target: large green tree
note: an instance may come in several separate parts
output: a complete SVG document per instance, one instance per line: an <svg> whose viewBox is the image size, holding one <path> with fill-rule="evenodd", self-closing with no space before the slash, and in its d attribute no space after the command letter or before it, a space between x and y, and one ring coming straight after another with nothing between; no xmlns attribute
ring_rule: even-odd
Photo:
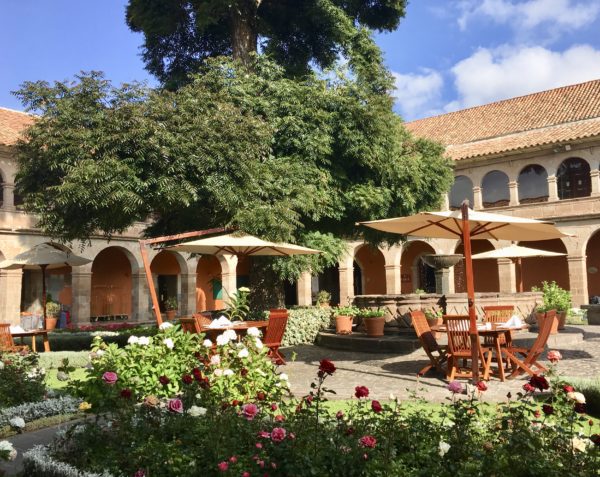
<svg viewBox="0 0 600 477"><path fill-rule="evenodd" d="M174 1L156 0L129 0L126 13L126 21L132 30L142 32L145 39L142 53L147 69L165 84L172 87L187 81L192 73L197 71L207 58L226 55L250 64L252 54L260 50L285 67L287 73L296 76L307 74L313 64L323 68L331 67L343 54L355 66L366 59L370 62L374 49L369 30L388 31L394 30L405 13L406 0L181 0Z"/></svg>

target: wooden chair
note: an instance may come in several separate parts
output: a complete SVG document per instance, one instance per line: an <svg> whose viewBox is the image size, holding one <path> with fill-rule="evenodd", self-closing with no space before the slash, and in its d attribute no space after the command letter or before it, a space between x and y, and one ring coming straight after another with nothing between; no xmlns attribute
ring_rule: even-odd
<svg viewBox="0 0 600 477"><path fill-rule="evenodd" d="M193 317L196 321L199 327L206 326L210 325L213 320L212 319L212 315L209 313L195 313L197 314L193 314Z"/></svg>
<svg viewBox="0 0 600 477"><path fill-rule="evenodd" d="M267 327L263 339L264 345L269 348L268 356L278 365L286 364L285 358L279 349L286 327L288 319L288 310L284 309L275 309L269 311L269 318Z"/></svg>
<svg viewBox="0 0 600 477"><path fill-rule="evenodd" d="M469 333L470 320L468 315L444 315L443 318L447 328L448 342L448 358L447 379L451 381L457 378L472 378L472 372L470 368L467 370L467 363L472 359L471 337ZM484 359L484 351L478 343L478 352L480 360L483 366L483 379L489 379L489 367L491 359L491 350L487 349L488 359Z"/></svg>
<svg viewBox="0 0 600 477"><path fill-rule="evenodd" d="M483 321L491 323L506 323L512 316L514 312L514 305L496 305L492 306L484 306L483 308L484 314ZM487 335L484 339L484 346L489 347L496 347L495 338ZM497 337L500 346L506 346L507 342L505 335L501 335ZM508 342L511 343L510 334L509 332L509 338ZM497 356L496 359L500 359Z"/></svg>
<svg viewBox="0 0 600 477"><path fill-rule="evenodd" d="M433 368L440 373L447 358L447 348L438 345L424 313L420 310L417 310L410 312L413 327L421 344L429 359L431 362L419 371L419 375L423 375ZM437 356L433 354L437 352Z"/></svg>
<svg viewBox="0 0 600 477"><path fill-rule="evenodd" d="M10 323L0 323L0 354L4 352L8 352L10 353L24 351L29 351L29 347L25 345L15 345L13 338L10 332Z"/></svg>
<svg viewBox="0 0 600 477"><path fill-rule="evenodd" d="M539 371L544 372L548 369L537 361L542 353L543 353L553 326L558 319L556 315L556 310L551 310L546 312L539 331L538 336L530 349L508 345L502 349L503 353L513 365L513 371L509 378L517 377L525 372L531 375L537 374L531 368L535 366ZM520 355L521 359L516 355Z"/></svg>
<svg viewBox="0 0 600 477"><path fill-rule="evenodd" d="M182 331L190 333L194 333L198 334L201 333L201 328L199 322L194 315L193 317L183 317L179 320L181 327Z"/></svg>

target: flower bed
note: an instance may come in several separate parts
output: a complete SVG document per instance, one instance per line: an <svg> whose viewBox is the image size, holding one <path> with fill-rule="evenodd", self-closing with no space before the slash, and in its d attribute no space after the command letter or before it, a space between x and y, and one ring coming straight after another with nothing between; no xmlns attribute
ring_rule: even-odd
<svg viewBox="0 0 600 477"><path fill-rule="evenodd" d="M0 428L10 425L10 421L17 417L23 419L25 423L31 421L42 418L52 416L63 414L71 414L77 412L80 404L83 400L69 396L59 396L59 397L47 399L42 401L22 404L17 406L6 408L0 410Z"/></svg>
<svg viewBox="0 0 600 477"><path fill-rule="evenodd" d="M23 459L24 475L35 477L113 477L110 473L104 472L100 474L81 471L70 465L53 459L47 448L43 446L36 446L23 454Z"/></svg>
<svg viewBox="0 0 600 477"><path fill-rule="evenodd" d="M44 383L45 371L38 363L38 354L23 352L21 353L14 353L0 354L0 409L6 407L15 406L23 403L38 401L44 397L46 392Z"/></svg>

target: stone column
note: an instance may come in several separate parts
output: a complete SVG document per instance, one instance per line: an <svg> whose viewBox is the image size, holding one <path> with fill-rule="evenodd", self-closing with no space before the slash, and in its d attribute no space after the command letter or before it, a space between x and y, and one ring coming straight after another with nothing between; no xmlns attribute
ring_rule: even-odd
<svg viewBox="0 0 600 477"><path fill-rule="evenodd" d="M586 261L586 256L573 256L569 255L567 258L569 273L570 290L572 295L573 306L578 307L583 304L588 304L587 270Z"/></svg>
<svg viewBox="0 0 600 477"><path fill-rule="evenodd" d="M217 256L221 266L221 278L223 290L223 299L226 303L230 295L236 292L237 288L237 275L236 270L238 261L238 257L234 255Z"/></svg>
<svg viewBox="0 0 600 477"><path fill-rule="evenodd" d="M71 273L72 279L72 287L73 303L71 313L71 317L72 323L76 324L89 323L91 311L90 307L92 287L92 275L91 268L88 270L83 267L75 267Z"/></svg>
<svg viewBox="0 0 600 477"><path fill-rule="evenodd" d="M401 266L394 264L385 264L386 286L386 294L401 294Z"/></svg>
<svg viewBox="0 0 600 477"><path fill-rule="evenodd" d="M4 183L2 184L3 190L3 201L2 208L6 210L15 210L14 201L14 192L15 184Z"/></svg>
<svg viewBox="0 0 600 477"><path fill-rule="evenodd" d="M16 270L2 270L0 273L0 321L9 323L13 325L20 325L21 298L22 269Z"/></svg>
<svg viewBox="0 0 600 477"><path fill-rule="evenodd" d="M590 171L591 183L591 196L596 196L600 195L600 170L596 169L597 170L592 170Z"/></svg>
<svg viewBox="0 0 600 477"><path fill-rule="evenodd" d="M446 295L450 293L450 280L449 278L450 274L448 268L443 268L435 271L436 293Z"/></svg>
<svg viewBox="0 0 600 477"><path fill-rule="evenodd" d="M310 272L304 272L299 278L297 282L297 302L299 306L308 306L312 305L312 288L311 290L312 278Z"/></svg>
<svg viewBox="0 0 600 477"><path fill-rule="evenodd" d="M449 282L448 284L449 290L448 294L454 294L455 292L455 266L449 268L449 273L448 278Z"/></svg>
<svg viewBox="0 0 600 477"><path fill-rule="evenodd" d="M509 188L510 199L509 204L511 206L515 206L519 205L518 190L518 182L514 181L510 181L508 184Z"/></svg>
<svg viewBox="0 0 600 477"><path fill-rule="evenodd" d="M478 210L483 209L482 190L482 188L478 186L474 186L473 189L474 201L473 208L474 210Z"/></svg>
<svg viewBox="0 0 600 477"><path fill-rule="evenodd" d="M196 274L190 273L180 274L181 286L181 296L179 302L179 308L178 313L182 316L190 316L196 312Z"/></svg>
<svg viewBox="0 0 600 477"><path fill-rule="evenodd" d="M340 305L346 305L354 298L354 275L353 256L339 262L339 272L340 294Z"/></svg>
<svg viewBox="0 0 600 477"><path fill-rule="evenodd" d="M443 195L442 206L442 211L446 211L450 210L450 201L449 194L445 194Z"/></svg>
<svg viewBox="0 0 600 477"><path fill-rule="evenodd" d="M137 273L132 273L132 316L129 318L133 321L153 321L155 318L152 312L152 309L149 290L145 273L142 271Z"/></svg>
<svg viewBox="0 0 600 477"><path fill-rule="evenodd" d="M559 200L558 193L557 183L557 179L555 175L551 175L553 176L548 176L547 180L548 184L548 192L549 196L548 201L550 202Z"/></svg>
<svg viewBox="0 0 600 477"><path fill-rule="evenodd" d="M499 293L517 293L516 280L516 269L515 265L511 259L504 258L497 260L498 267L499 281Z"/></svg>

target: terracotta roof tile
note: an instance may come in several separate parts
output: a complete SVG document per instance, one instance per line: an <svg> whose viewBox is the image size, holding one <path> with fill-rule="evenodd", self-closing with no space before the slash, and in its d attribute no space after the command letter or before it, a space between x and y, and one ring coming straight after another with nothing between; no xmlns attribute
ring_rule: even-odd
<svg viewBox="0 0 600 477"><path fill-rule="evenodd" d="M15 144L19 138L23 130L27 128L34 120L34 116L30 114L0 107L0 145L10 146Z"/></svg>

